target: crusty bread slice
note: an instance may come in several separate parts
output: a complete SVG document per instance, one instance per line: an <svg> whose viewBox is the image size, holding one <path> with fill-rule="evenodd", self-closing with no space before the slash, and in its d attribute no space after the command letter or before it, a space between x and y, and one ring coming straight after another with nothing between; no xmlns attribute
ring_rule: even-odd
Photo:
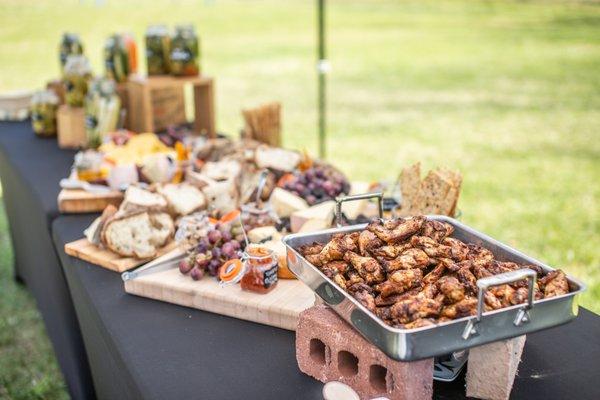
<svg viewBox="0 0 600 400"><path fill-rule="evenodd" d="M123 202L120 207L120 210L128 213L142 211L166 211L167 207L167 200L160 194L154 193L136 186L129 186L125 193Z"/></svg>
<svg viewBox="0 0 600 400"><path fill-rule="evenodd" d="M258 147L255 152L255 163L260 168L269 168L275 170L286 172L290 172L294 170L300 162L302 157L301 157L300 153L293 151L264 145Z"/></svg>
<svg viewBox="0 0 600 400"><path fill-rule="evenodd" d="M158 192L166 198L168 204L168 208L171 213L177 216L182 216L190 214L195 211L205 208L207 204L205 196L202 191L188 183L181 183L179 184L166 184L158 187Z"/></svg>
<svg viewBox="0 0 600 400"><path fill-rule="evenodd" d="M173 220L169 214L162 212L143 212L128 214L121 212L117 213L109 220L104 225L102 232L102 240L105 246L110 250L122 256L128 257L147 258L151 258L155 256L158 249L164 246L170 240L174 233L175 227Z"/></svg>
<svg viewBox="0 0 600 400"><path fill-rule="evenodd" d="M205 195L210 206L224 214L237 208L239 203L239 193L236 185L233 179L223 181L215 182L201 189Z"/></svg>

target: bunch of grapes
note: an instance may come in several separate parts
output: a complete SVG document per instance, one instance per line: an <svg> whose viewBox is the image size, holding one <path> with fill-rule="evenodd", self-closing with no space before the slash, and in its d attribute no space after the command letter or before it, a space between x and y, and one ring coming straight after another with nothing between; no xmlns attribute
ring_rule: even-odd
<svg viewBox="0 0 600 400"><path fill-rule="evenodd" d="M289 181L284 185L284 189L296 194L306 200L309 205L313 205L328 200L334 199L341 194L347 194L350 190L350 184L344 175L340 172L331 167L324 165L316 165L310 168L296 176L293 180Z"/></svg>
<svg viewBox="0 0 600 400"><path fill-rule="evenodd" d="M189 274L195 280L199 280L207 273L212 276L217 276L219 272L219 268L228 260L241 257L243 249L245 243L241 227L231 227L218 224L209 230L205 236L201 238L186 258L179 263L179 269L182 274Z"/></svg>

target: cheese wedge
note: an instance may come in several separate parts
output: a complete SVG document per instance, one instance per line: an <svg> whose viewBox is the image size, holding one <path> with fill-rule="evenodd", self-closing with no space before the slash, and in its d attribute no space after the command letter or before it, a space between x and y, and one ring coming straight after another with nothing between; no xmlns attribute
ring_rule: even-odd
<svg viewBox="0 0 600 400"><path fill-rule="evenodd" d="M275 188L272 193L270 199L271 205L276 214L281 218L289 217L292 213L309 208L308 203L300 197L292 193L281 188Z"/></svg>
<svg viewBox="0 0 600 400"><path fill-rule="evenodd" d="M324 224L330 225L334 217L335 201L331 200L316 205L306 209L293 212L290 218L291 228L292 232L298 232L307 221L312 220L321 220Z"/></svg>

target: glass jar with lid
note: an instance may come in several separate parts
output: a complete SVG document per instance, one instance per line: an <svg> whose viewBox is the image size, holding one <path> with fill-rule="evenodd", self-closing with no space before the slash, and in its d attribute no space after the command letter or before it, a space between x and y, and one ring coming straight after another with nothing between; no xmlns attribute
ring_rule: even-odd
<svg viewBox="0 0 600 400"><path fill-rule="evenodd" d="M169 73L169 65L170 47L171 39L167 28L163 25L152 25L147 28L145 38L147 67L148 75L163 75Z"/></svg>
<svg viewBox="0 0 600 400"><path fill-rule="evenodd" d="M248 203L241 206L241 213L240 217L244 228L247 232L257 227L270 226L275 226L279 223L279 219L269 204L266 204L260 207L254 201L253 203Z"/></svg>
<svg viewBox="0 0 600 400"><path fill-rule="evenodd" d="M172 74L178 76L193 76L198 75L200 71L199 62L199 40L197 35L193 26L189 25L185 25L176 27L176 31L171 41L170 58L170 69Z"/></svg>
<svg viewBox="0 0 600 400"><path fill-rule="evenodd" d="M276 287L278 280L278 259L273 250L258 244L250 244L246 248L241 259L233 259L228 261L220 268L219 275L220 281L222 285L234 284L240 281L241 289L262 294L268 293Z"/></svg>
<svg viewBox="0 0 600 400"><path fill-rule="evenodd" d="M31 114L32 128L37 135L43 137L50 137L56 135L57 129L57 112L59 100L55 93L49 90L36 92L32 97L31 102Z"/></svg>
<svg viewBox="0 0 600 400"><path fill-rule="evenodd" d="M68 56L64 71L65 95L65 100L68 105L75 107L82 107L88 90L88 84L92 77L91 67L87 58L81 55L73 55Z"/></svg>
<svg viewBox="0 0 600 400"><path fill-rule="evenodd" d="M78 35L73 33L65 32L62 37L59 48L59 57L61 69L64 69L67 61L68 56L73 55L83 55L83 46L81 41Z"/></svg>

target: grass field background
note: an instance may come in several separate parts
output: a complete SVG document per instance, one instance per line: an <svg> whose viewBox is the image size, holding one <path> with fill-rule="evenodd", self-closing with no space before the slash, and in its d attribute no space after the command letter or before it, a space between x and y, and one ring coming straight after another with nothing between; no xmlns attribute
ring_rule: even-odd
<svg viewBox="0 0 600 400"><path fill-rule="evenodd" d="M394 179L401 168L419 160L425 169L441 165L458 169L464 174L464 189L459 203L463 221L554 266L562 268L589 284L581 304L600 313L600 5L590 2L420 1L330 1L328 10L329 56L333 68L329 78L329 159L356 180ZM104 6L62 1L51 2L0 0L0 91L40 87L50 78L58 76L57 45L63 30L79 32L97 73L102 72L101 49L106 36L115 31L132 31L140 42L146 26L152 23L194 23L202 39L203 70L216 78L218 126L221 131L236 135L242 125L240 108L276 99L284 103L284 145L316 152L315 6L312 1L181 1L159 2L107 1ZM0 221L0 398L63 398L66 394L40 319L28 294L11 282L11 257L5 216Z"/></svg>

